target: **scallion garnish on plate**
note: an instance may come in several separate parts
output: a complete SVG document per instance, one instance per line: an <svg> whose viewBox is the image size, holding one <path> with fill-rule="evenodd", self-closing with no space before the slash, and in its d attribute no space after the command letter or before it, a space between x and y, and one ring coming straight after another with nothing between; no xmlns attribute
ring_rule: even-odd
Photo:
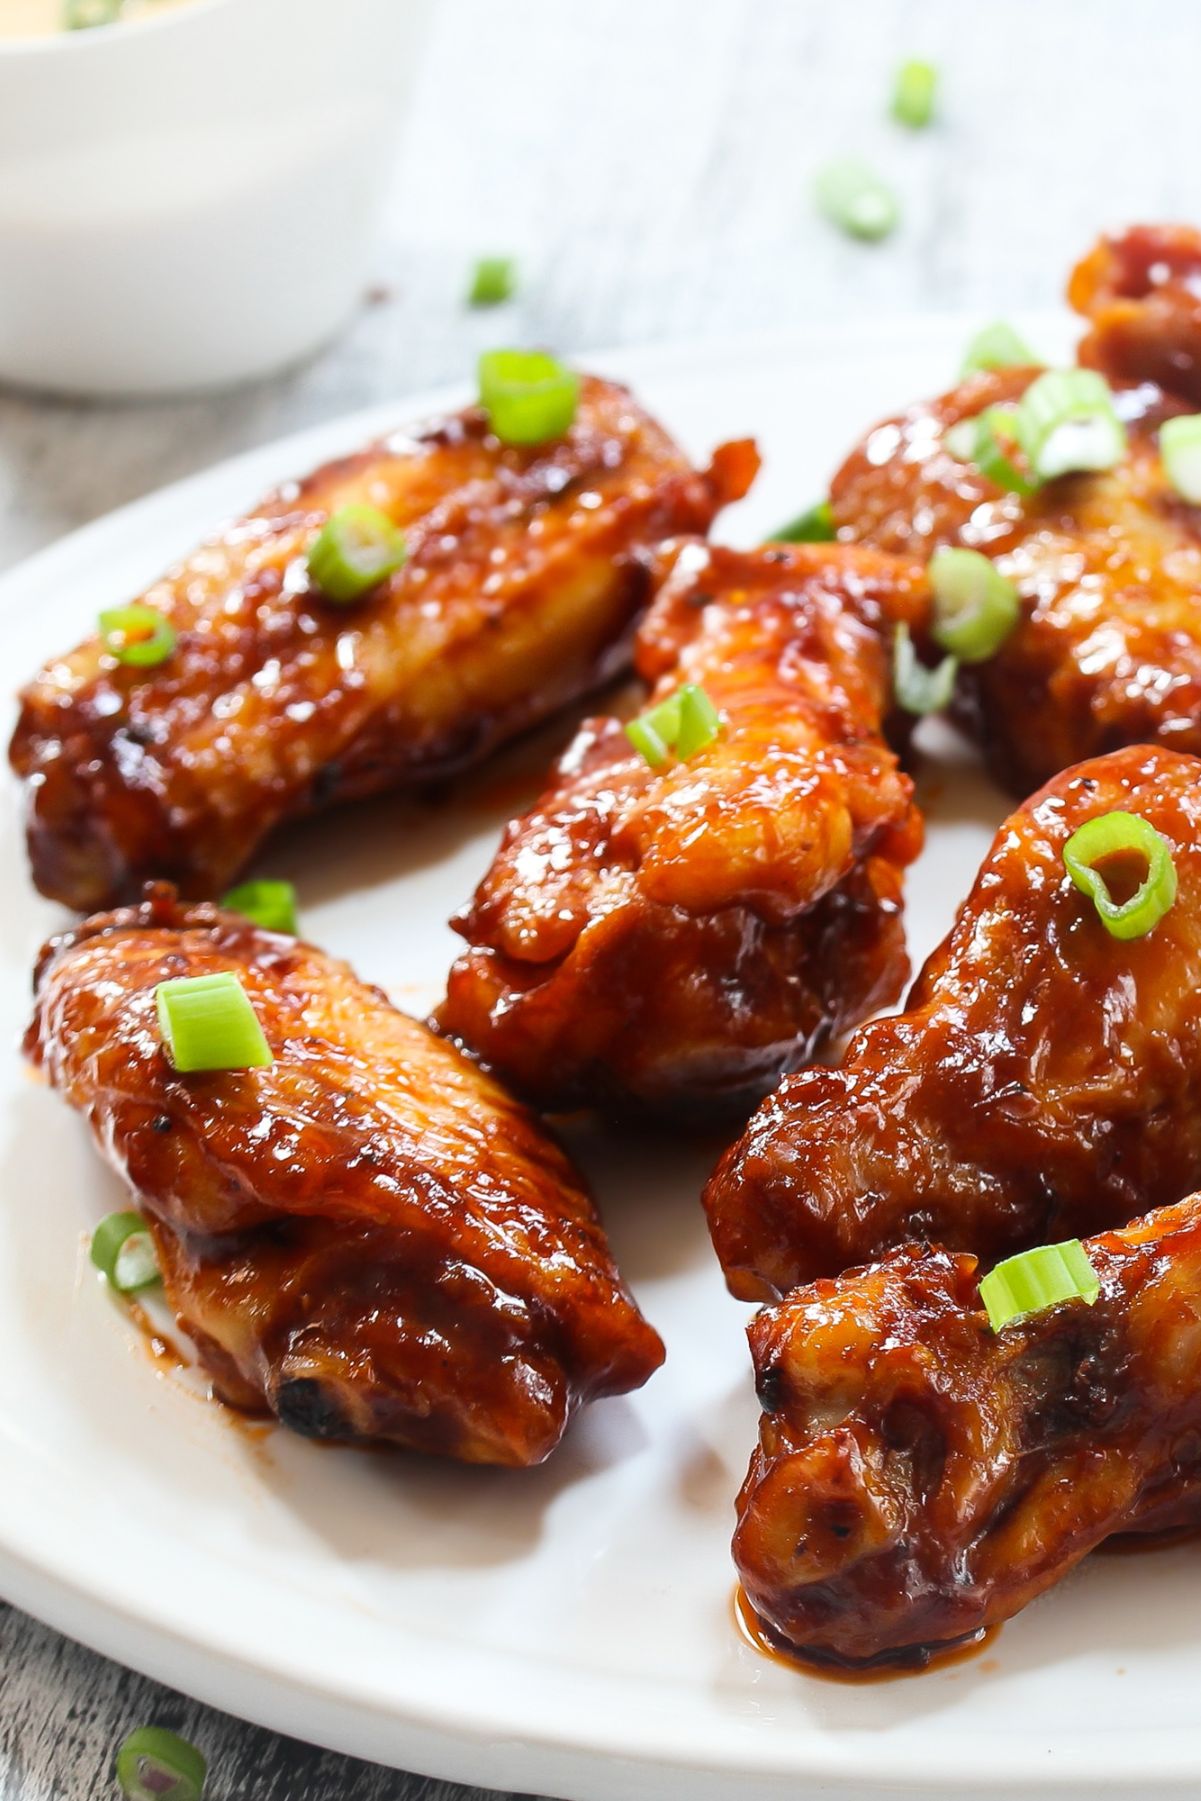
<svg viewBox="0 0 1201 1801"><path fill-rule="evenodd" d="M203 976L172 979L158 984L155 993L159 1024L164 1046L176 1070L182 1073L247 1069L272 1065L273 1057L255 1010L236 973L225 971Z"/></svg>
<svg viewBox="0 0 1201 1801"><path fill-rule="evenodd" d="M501 349L484 353L479 360L479 397L492 431L502 442L513 445L534 445L562 437L573 423L578 405L579 377L545 352Z"/></svg>
<svg viewBox="0 0 1201 1801"><path fill-rule="evenodd" d="M994 321L977 332L968 344L960 369L961 379L976 373L1033 364L1039 360L1012 326L1003 321Z"/></svg>
<svg viewBox="0 0 1201 1801"><path fill-rule="evenodd" d="M894 193L869 165L857 158L846 157L830 162L818 172L815 183L815 195L819 209L831 222L850 235L869 241L879 240L894 230L899 218L899 205Z"/></svg>
<svg viewBox="0 0 1201 1801"><path fill-rule="evenodd" d="M831 504L828 499L823 499L789 522L772 533L769 541L782 542L820 542L835 541L837 534Z"/></svg>
<svg viewBox="0 0 1201 1801"><path fill-rule="evenodd" d="M995 1331L1068 1300L1080 1300L1091 1307L1100 1294L1100 1281L1080 1240L1074 1239L1051 1245L1038 1247L1004 1260L979 1281L979 1295Z"/></svg>
<svg viewBox="0 0 1201 1801"><path fill-rule="evenodd" d="M181 1737L163 1728L141 1727L129 1734L116 1754L116 1775L123 1794L129 1801L201 1801L207 1773L206 1760L197 1748Z"/></svg>
<svg viewBox="0 0 1201 1801"><path fill-rule="evenodd" d="M985 555L967 548L944 548L936 552L927 568L934 601L934 617L931 633L936 643L963 663L979 663L993 656L1017 623L1020 607L1016 588Z"/></svg>
<svg viewBox="0 0 1201 1801"><path fill-rule="evenodd" d="M135 1293L155 1284L161 1279L146 1219L134 1210L112 1213L101 1221L92 1236L89 1254L93 1265L102 1272L109 1284L120 1293Z"/></svg>
<svg viewBox="0 0 1201 1801"><path fill-rule="evenodd" d="M908 626L903 623L896 627L893 650L893 681L896 700L902 709L916 716L924 716L947 708L953 694L958 667L957 657L949 655L933 668L927 667L918 658Z"/></svg>
<svg viewBox="0 0 1201 1801"><path fill-rule="evenodd" d="M227 892L219 902L222 908L239 914L264 930L297 936L298 928L295 887L287 881L262 878L246 882Z"/></svg>
<svg viewBox="0 0 1201 1801"><path fill-rule="evenodd" d="M98 622L105 649L121 663L134 667L154 667L165 661L174 651L177 641L175 628L167 617L157 609L139 603L101 611Z"/></svg>
<svg viewBox="0 0 1201 1801"><path fill-rule="evenodd" d="M628 739L652 768L662 767L673 753L681 761L686 761L716 739L721 729L720 714L703 688L696 684L685 684L673 694L625 726Z"/></svg>
<svg viewBox="0 0 1201 1801"><path fill-rule="evenodd" d="M1062 851L1064 865L1075 887L1090 898L1105 929L1119 941L1145 937L1173 906L1177 892L1176 868L1169 843L1145 817L1117 809L1088 820L1070 836ZM1146 874L1124 901L1116 901L1101 866L1114 858L1146 865Z"/></svg>
<svg viewBox="0 0 1201 1801"><path fill-rule="evenodd" d="M382 510L368 504L352 502L330 516L311 545L306 563L311 581L329 601L345 606L359 600L403 566L407 555L404 536Z"/></svg>
<svg viewBox="0 0 1201 1801"><path fill-rule="evenodd" d="M1111 392L1103 378L1093 370L1082 369L1048 370L1033 381L1017 405L1014 420L1017 439L1037 479L1048 481L1069 473L1105 471L1114 467L1125 455L1126 432L1117 415Z"/></svg>
<svg viewBox="0 0 1201 1801"><path fill-rule="evenodd" d="M1178 495L1191 504L1201 505L1201 415L1181 415L1168 420L1160 427L1159 440L1161 459L1170 484Z"/></svg>

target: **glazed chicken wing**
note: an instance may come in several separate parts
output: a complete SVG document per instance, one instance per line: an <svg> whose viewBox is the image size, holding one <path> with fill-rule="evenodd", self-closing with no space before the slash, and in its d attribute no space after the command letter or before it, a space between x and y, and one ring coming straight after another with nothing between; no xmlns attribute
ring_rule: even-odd
<svg viewBox="0 0 1201 1801"><path fill-rule="evenodd" d="M1201 1523L1201 1195L1085 1246L1101 1284L1096 1302L1066 1301L995 1332L980 1305L973 1257L905 1248L874 1267L795 1291L753 1321L750 1337L763 1412L760 1440L739 1498L734 1553L743 1589L771 1641L816 1661L855 1665L884 1661L915 1662L1018 1612L1110 1534L1167 1530Z"/></svg>
<svg viewBox="0 0 1201 1801"><path fill-rule="evenodd" d="M1068 285L1068 302L1090 322L1090 331L1079 346L1079 360L1118 382L1151 382L1196 406L1201 404L1201 232L1185 225L1137 226L1116 237L1104 237L1074 269Z"/></svg>
<svg viewBox="0 0 1201 1801"><path fill-rule="evenodd" d="M563 439L532 449L501 446L475 408L395 436L280 489L152 586L142 600L168 617L178 636L173 653L152 669L121 664L96 637L49 663L25 690L9 757L26 784L29 852L40 890L84 911L135 897L147 877L169 877L191 896L219 893L275 825L338 799L432 778L467 765L623 666L629 633L649 591L643 553L673 532L706 530L719 505L742 492L757 467L750 445L727 447L703 476L621 386L584 377L576 420ZM382 510L406 535L406 565L356 605L332 604L310 581L305 557L329 516L357 502Z"/></svg>
<svg viewBox="0 0 1201 1801"><path fill-rule="evenodd" d="M182 907L165 888L140 906L97 917L46 947L36 974L36 1009L26 1049L68 1101L84 1113L103 1152L125 1178L152 1222L170 1301L223 1398L241 1408L271 1411L285 1424L311 1436L382 1440L475 1462L532 1465L552 1451L577 1405L639 1386L662 1360L662 1346L623 1287L582 1181L535 1120L458 1054L321 951L205 905ZM197 1075L176 1074L156 1025L155 986L163 980L233 970L242 981L275 1056L271 1067Z"/></svg>
<svg viewBox="0 0 1201 1801"><path fill-rule="evenodd" d="M1040 371L1028 367L975 376L948 393L875 428L838 471L830 490L835 519L843 538L924 559L948 545L984 551L1017 586L1023 603L1019 623L992 658L960 671L958 706L999 780L1022 796L1070 764L1130 743L1152 742L1201 753L1201 510L1184 502L1171 487L1160 460L1157 432L1165 419L1194 406L1146 382L1117 389L1116 404L1127 426L1128 453L1112 472L1061 477L1024 498L997 485L947 448L946 431L993 405L1016 402ZM1165 359L1178 357L1165 343Z"/></svg>
<svg viewBox="0 0 1201 1801"><path fill-rule="evenodd" d="M680 547L638 639L637 667L661 701L684 683L700 684L722 715L720 734L691 758L653 769L633 747L616 717L587 720L533 810L510 826L491 869L456 926L471 945L452 972L439 1025L544 1107L630 1102L679 1112L747 1102L831 1036L896 997L907 969L900 918L901 874L921 844L910 784L880 734L890 692L884 621L920 612L921 570L867 551L813 545L742 552L691 544Z"/></svg>
<svg viewBox="0 0 1201 1801"><path fill-rule="evenodd" d="M765 1102L716 1170L705 1197L713 1238L733 1293L745 1298L772 1297L813 1278L833 1274L912 1239L936 1242L990 1260L1035 1244L1121 1224L1151 1207L1175 1202L1201 1183L1201 760L1144 746L1128 749L1065 772L1004 823L948 938L922 969L902 1014L867 1024L851 1040L840 1068L813 1068L791 1077ZM1065 841L1085 820L1117 809L1143 816L1169 841L1178 879L1177 901L1145 937L1123 941L1108 934L1090 900L1073 885L1062 862Z"/></svg>

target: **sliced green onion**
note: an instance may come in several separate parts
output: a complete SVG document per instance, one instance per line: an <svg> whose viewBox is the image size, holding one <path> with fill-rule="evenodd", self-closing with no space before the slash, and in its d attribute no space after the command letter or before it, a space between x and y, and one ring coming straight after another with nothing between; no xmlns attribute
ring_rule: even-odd
<svg viewBox="0 0 1201 1801"><path fill-rule="evenodd" d="M909 59L902 64L896 74L891 104L891 115L899 122L915 129L926 127L932 120L939 75L934 65L925 60Z"/></svg>
<svg viewBox="0 0 1201 1801"><path fill-rule="evenodd" d="M338 604L350 604L377 587L404 564L407 554L404 536L383 512L369 504L353 503L342 508L329 517L310 547L307 563L310 579L326 598Z"/></svg>
<svg viewBox="0 0 1201 1801"><path fill-rule="evenodd" d="M93 1235L90 1248L91 1261L113 1288L122 1293L133 1293L157 1283L161 1279L153 1244L145 1218L134 1210L111 1214L101 1221Z"/></svg>
<svg viewBox="0 0 1201 1801"><path fill-rule="evenodd" d="M1201 414L1170 418L1160 427L1159 438L1160 452L1165 471L1172 486L1179 495L1191 504L1201 504Z"/></svg>
<svg viewBox="0 0 1201 1801"><path fill-rule="evenodd" d="M896 629L894 640L893 673L895 695L898 703L905 711L920 717L945 709L952 697L958 668L957 658L950 654L934 668L928 668L919 661L907 624L901 624Z"/></svg>
<svg viewBox="0 0 1201 1801"><path fill-rule="evenodd" d="M474 307L485 307L503 303L511 297L516 287L517 270L514 259L507 257L486 257L478 260L474 266L468 297L468 304Z"/></svg>
<svg viewBox="0 0 1201 1801"><path fill-rule="evenodd" d="M88 29L117 22L121 15L123 0L63 0L63 25L66 30Z"/></svg>
<svg viewBox="0 0 1201 1801"><path fill-rule="evenodd" d="M703 688L695 684L686 684L679 690L680 722L675 747L677 756L685 762L716 739L721 729L720 714Z"/></svg>
<svg viewBox="0 0 1201 1801"><path fill-rule="evenodd" d="M957 421L942 434L942 443L948 454L963 462L973 462L978 432L978 415Z"/></svg>
<svg viewBox="0 0 1201 1801"><path fill-rule="evenodd" d="M1177 875L1169 843L1145 817L1118 810L1089 819L1072 834L1063 848L1063 862L1076 888L1090 897L1106 930L1119 941L1144 937L1173 906L1177 891ZM1133 894L1123 903L1116 902L1098 865L1115 856L1145 859L1148 873Z"/></svg>
<svg viewBox="0 0 1201 1801"><path fill-rule="evenodd" d="M823 542L835 540L837 533L830 501L826 499L815 504L794 519L772 533L770 541L781 542Z"/></svg>
<svg viewBox="0 0 1201 1801"><path fill-rule="evenodd" d="M984 410L975 420L976 432L971 459L982 475L997 486L1025 497L1032 495L1041 484L1023 472L1014 461L1012 453L1018 448L1016 428L1016 407L1011 405L997 405Z"/></svg>
<svg viewBox="0 0 1201 1801"><path fill-rule="evenodd" d="M479 402L487 414L492 431L502 442L515 445L537 444L564 436L576 416L579 394L579 376L543 352L503 349L484 353L479 360Z"/></svg>
<svg viewBox="0 0 1201 1801"><path fill-rule="evenodd" d="M271 1065L274 1059L250 1000L234 972L222 972L210 975L169 980L158 984L155 991L160 1031L172 1063L179 1073L221 1070L239 1070Z"/></svg>
<svg viewBox="0 0 1201 1801"><path fill-rule="evenodd" d="M935 553L927 568L934 601L932 635L936 643L964 663L973 664L988 660L1006 639L1018 621L1020 606L1016 587L1000 573L986 556L968 548L943 548Z"/></svg>
<svg viewBox="0 0 1201 1801"><path fill-rule="evenodd" d="M177 642L177 634L170 620L159 610L142 604L133 604L103 611L99 614L99 627L105 649L123 664L136 667L151 667L162 663L172 654Z"/></svg>
<svg viewBox="0 0 1201 1801"><path fill-rule="evenodd" d="M625 732L630 742L651 768L659 768L666 764L670 755L670 747L656 730L648 716L640 716L626 723Z"/></svg>
<svg viewBox="0 0 1201 1801"><path fill-rule="evenodd" d="M143 1726L131 1733L119 1748L116 1760L116 1777L127 1801L201 1801L207 1772L206 1759L192 1744L167 1729Z"/></svg>
<svg viewBox="0 0 1201 1801"><path fill-rule="evenodd" d="M683 762L711 743L719 734L721 727L720 714L703 688L696 684L684 684L674 694L626 725L625 732L630 741L652 768L662 767L672 752Z"/></svg>
<svg viewBox="0 0 1201 1801"><path fill-rule="evenodd" d="M1074 1239L1032 1249L1004 1260L980 1280L979 1293L994 1331L1068 1300L1081 1300L1091 1307L1100 1294L1100 1281L1080 1240Z"/></svg>
<svg viewBox="0 0 1201 1801"><path fill-rule="evenodd" d="M979 372L1032 365L1039 360L1013 327L1003 321L995 321L982 328L969 342L960 369L961 379Z"/></svg>
<svg viewBox="0 0 1201 1801"><path fill-rule="evenodd" d="M1048 370L1033 381L1018 404L1015 417L1016 435L1035 475L1043 480L1051 480L1068 473L1106 470L1115 466L1125 454L1126 434L1114 408L1112 393L1099 373L1089 369Z"/></svg>
<svg viewBox="0 0 1201 1801"><path fill-rule="evenodd" d="M249 881L234 888L224 895L220 902L221 908L240 914L265 930L295 936L298 932L295 888L291 883L281 880L262 879Z"/></svg>
<svg viewBox="0 0 1201 1801"><path fill-rule="evenodd" d="M899 220L899 207L895 194L865 162L855 158L843 158L828 164L819 171L814 185L818 208L831 222L850 235L867 240L879 240L893 230Z"/></svg>

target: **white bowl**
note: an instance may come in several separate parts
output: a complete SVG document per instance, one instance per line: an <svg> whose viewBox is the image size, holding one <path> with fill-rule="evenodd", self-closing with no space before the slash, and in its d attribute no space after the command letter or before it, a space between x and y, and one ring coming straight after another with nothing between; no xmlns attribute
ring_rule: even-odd
<svg viewBox="0 0 1201 1801"><path fill-rule="evenodd" d="M234 383L292 363L315 350L343 321L364 290L379 200L391 171L391 144L415 75L431 0L194 0L192 4L120 25L0 45L0 380L66 393L145 394Z"/></svg>

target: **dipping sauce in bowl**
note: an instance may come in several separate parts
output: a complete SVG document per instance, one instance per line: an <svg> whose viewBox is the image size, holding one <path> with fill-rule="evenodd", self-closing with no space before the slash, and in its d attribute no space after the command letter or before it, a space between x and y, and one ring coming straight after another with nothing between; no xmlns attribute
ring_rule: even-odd
<svg viewBox="0 0 1201 1801"><path fill-rule="evenodd" d="M191 0L0 0L0 39L45 37L64 31L95 27L151 16L188 4Z"/></svg>

